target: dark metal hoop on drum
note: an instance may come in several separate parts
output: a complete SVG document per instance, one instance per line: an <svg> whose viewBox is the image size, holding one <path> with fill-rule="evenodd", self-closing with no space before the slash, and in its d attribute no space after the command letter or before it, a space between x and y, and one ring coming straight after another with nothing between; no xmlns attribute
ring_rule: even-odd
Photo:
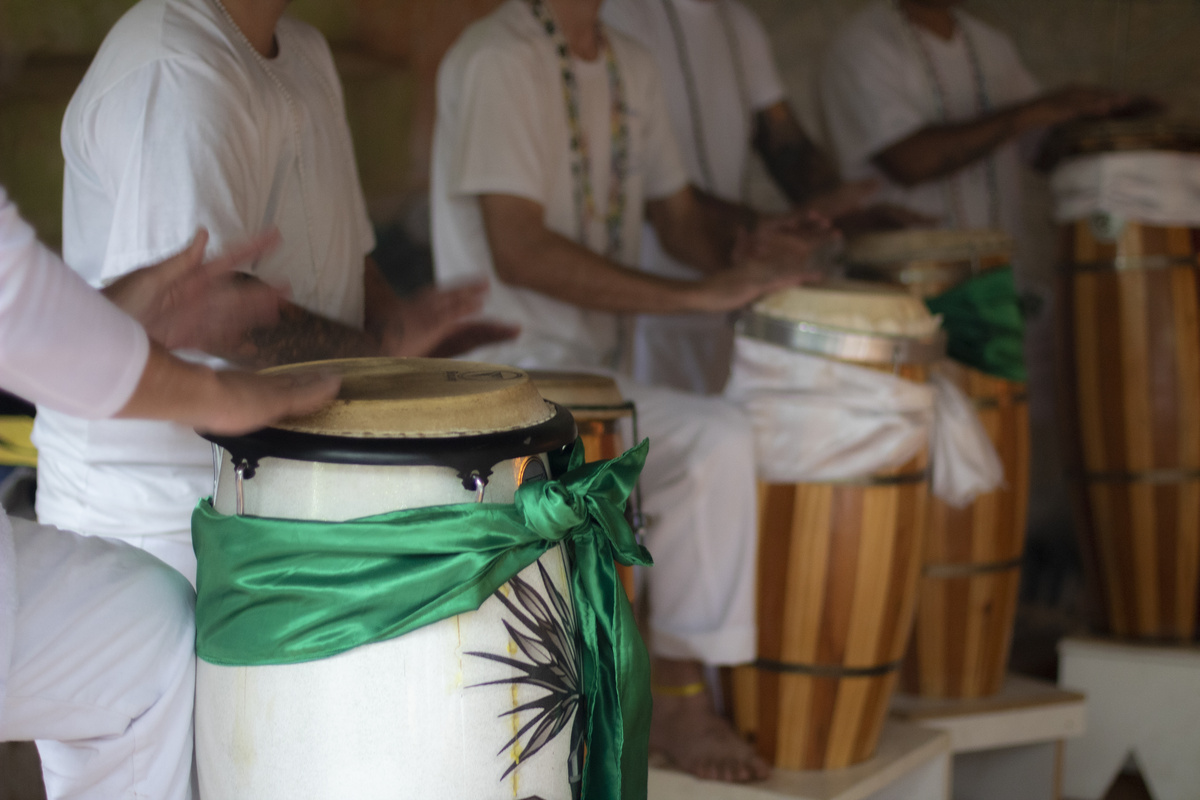
<svg viewBox="0 0 1200 800"><path fill-rule="evenodd" d="M923 339L877 334L868 334L813 325L809 323L790 321L749 311L738 318L737 329L741 334L803 353L850 362L899 365L917 363L930 363L945 357L946 335L940 330Z"/></svg>

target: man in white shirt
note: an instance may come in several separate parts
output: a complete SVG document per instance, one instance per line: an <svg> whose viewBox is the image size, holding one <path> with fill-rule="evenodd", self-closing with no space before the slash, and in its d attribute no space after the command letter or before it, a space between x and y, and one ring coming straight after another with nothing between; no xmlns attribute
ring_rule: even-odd
<svg viewBox="0 0 1200 800"><path fill-rule="evenodd" d="M7 516L0 508L0 741L38 739L47 797L84 800L185 799L190 797L194 676L193 590L180 575L139 549L96 537L84 537ZM114 289L112 296L148 323L148 332L98 295L39 243L0 187L0 385L38 404L91 418L114 416L165 419L231 434L255 429L280 417L315 410L336 393L336 380L302 384L244 373L221 373L171 357L161 341L201 347L277 314L277 296L225 283L219 274L233 264L199 266L205 238L168 263L139 272ZM233 317L210 313L217 307L235 310Z"/></svg>
<svg viewBox="0 0 1200 800"><path fill-rule="evenodd" d="M778 246L802 269L814 239L779 234L780 222L767 221L753 240L737 229L747 210L692 191L675 144L654 62L641 47L598 23L599 0L511 0L467 29L447 54L439 71L432 191L435 267L440 279L496 277L484 309L498 320L521 323L523 333L513 342L474 351L473 358L545 368L616 370L628 349L623 315L647 312L730 311L802 277L773 270L764 256ZM649 621L657 691L650 744L699 776L747 781L764 776L767 768L711 709L703 685L703 666L751 661L755 646L754 591L756 536L753 452L748 423L739 411L718 401L621 381L622 391L637 404L640 427L652 443L642 482L646 509L653 520L646 539L657 565L648 574ZM703 272L699 280L676 281L636 270L641 227L648 218L668 253Z"/></svg>
<svg viewBox="0 0 1200 800"><path fill-rule="evenodd" d="M1006 35L957 8L962 0L875 0L849 22L831 45L820 77L820 91L830 139L845 179L878 178L884 182L879 200L895 203L934 218L943 227L961 229L984 228L1003 229L1022 242L1018 141L1023 135L1083 116L1108 114L1132 99L1103 89L1071 88L1043 96Z"/></svg>
<svg viewBox="0 0 1200 800"><path fill-rule="evenodd" d="M402 301L393 294L369 256L374 241L360 189L339 81L327 44L317 31L285 16L281 0L143 0L126 13L107 36L66 112L61 136L66 163L64 194L64 251L66 260L91 284L99 287L182 246L196 225L207 227L217 248L269 225L280 229L282 246L250 266L250 273L267 282L289 284L292 297L276 327L256 332L211 354L247 366L372 354L424 355L448 334L462 333L455 320L479 308L481 285ZM38 516L43 521L86 534L119 537L146 548L194 580L195 564L190 538L190 514L197 500L211 489L211 447L185 426L151 422L88 420L47 409L37 415L33 439L39 450Z"/></svg>
<svg viewBox="0 0 1200 800"><path fill-rule="evenodd" d="M605 0L602 10L604 23L644 45L654 56L662 78L669 115L692 185L734 204L742 201L751 146L761 155L772 178L792 203L799 206L839 187L837 170L806 136L789 107L764 28L753 12L738 0ZM632 375L638 381L707 394L720 393L728 378L734 332L727 314L648 315L639 315L633 336ZM696 280L701 273L667 254L649 225L642 238L641 266L654 274L681 280Z"/></svg>

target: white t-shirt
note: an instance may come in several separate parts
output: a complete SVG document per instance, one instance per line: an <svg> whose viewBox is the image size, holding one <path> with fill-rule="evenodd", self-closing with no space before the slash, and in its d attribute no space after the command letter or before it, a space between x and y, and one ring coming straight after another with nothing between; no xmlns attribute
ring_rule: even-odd
<svg viewBox="0 0 1200 800"><path fill-rule="evenodd" d="M480 349L471 355L502 363L613 366L622 353L618 315L578 308L533 291L507 286L496 279L477 196L492 193L519 196L543 205L547 228L602 253L607 240L603 220L609 191L611 138L610 90L605 58L574 64L581 100L581 120L590 149L593 194L600 212L587 232L581 231L574 200L569 129L558 56L552 41L523 0L510 0L466 30L444 58L438 74L438 118L435 132L432 195L435 264L439 282L487 276L493 280L483 314L522 325L522 333L515 342ZM636 265L645 201L670 196L688 184L676 145L652 57L622 34L608 32L623 82L631 138L620 262Z"/></svg>
<svg viewBox="0 0 1200 800"><path fill-rule="evenodd" d="M98 286L182 248L201 224L209 229L211 252L273 224L282 232L283 245L250 269L267 282L288 282L296 303L346 324L361 325L363 311L362 258L374 247L345 118L340 84L326 43L314 29L285 17L276 28L279 56L268 61L257 54L215 0L142 0L111 30L65 113L62 137L66 166L64 198L64 250L66 260L90 283ZM88 534L139 536L187 531L194 502L212 490L211 446L186 427L164 423L128 421L91 422L57 413L39 411L33 437L39 449L39 520Z"/></svg>
<svg viewBox="0 0 1200 800"><path fill-rule="evenodd" d="M32 401L77 414L101 418L118 412L132 396L144 369L150 348L144 330L64 266L55 255L39 244L31 227L25 223L0 187L0 387ZM0 508L0 716L4 706L6 676L10 665L16 603L15 594L14 555L9 518Z"/></svg>
<svg viewBox="0 0 1200 800"><path fill-rule="evenodd" d="M885 184L877 200L899 204L937 218L943 227L974 228L999 227L1021 237L1019 158L1016 143L1009 142L994 151L998 220L992 221L987 159L981 160L946 178L929 181L909 189L887 180L870 160L891 145L930 125L968 121L984 114L968 44L974 45L991 111L1033 98L1040 91L1007 36L962 11L954 11L959 24L949 42L907 21L892 1L878 0L859 13L834 40L827 54L820 80L820 91L829 137L845 180L879 177ZM945 99L945 120L939 109L939 84ZM932 80L928 63L938 78Z"/></svg>

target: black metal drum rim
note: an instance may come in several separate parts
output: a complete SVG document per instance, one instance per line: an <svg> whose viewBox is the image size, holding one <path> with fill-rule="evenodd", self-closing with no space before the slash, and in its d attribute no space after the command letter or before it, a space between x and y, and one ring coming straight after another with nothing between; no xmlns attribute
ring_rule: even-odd
<svg viewBox="0 0 1200 800"><path fill-rule="evenodd" d="M489 476L495 464L514 458L556 451L574 442L577 432L573 417L567 409L555 404L555 414L547 421L525 428L494 433L438 438L360 438L296 432L275 428L266 428L241 436L225 436L201 433L204 438L226 450L236 464L244 461L253 466L266 457L322 463L370 466L440 466L454 468L465 481L471 475Z"/></svg>

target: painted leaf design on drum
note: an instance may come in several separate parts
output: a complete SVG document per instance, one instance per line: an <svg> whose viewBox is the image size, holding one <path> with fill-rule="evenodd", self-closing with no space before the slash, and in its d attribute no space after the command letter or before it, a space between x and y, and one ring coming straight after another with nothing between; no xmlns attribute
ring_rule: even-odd
<svg viewBox="0 0 1200 800"><path fill-rule="evenodd" d="M532 584L517 576L508 582L512 598L499 591L494 594L514 618L503 622L519 653L514 657L474 651L467 654L503 664L520 672L511 678L475 684L471 688L498 685L519 685L544 690L544 694L504 713L501 717L534 712L532 716L501 749L501 754L520 742L519 753L500 779L505 779L522 763L532 758L571 724L569 779L576 797L582 781L583 722L578 629L574 608L553 583L541 561L536 562L545 592L539 592Z"/></svg>

